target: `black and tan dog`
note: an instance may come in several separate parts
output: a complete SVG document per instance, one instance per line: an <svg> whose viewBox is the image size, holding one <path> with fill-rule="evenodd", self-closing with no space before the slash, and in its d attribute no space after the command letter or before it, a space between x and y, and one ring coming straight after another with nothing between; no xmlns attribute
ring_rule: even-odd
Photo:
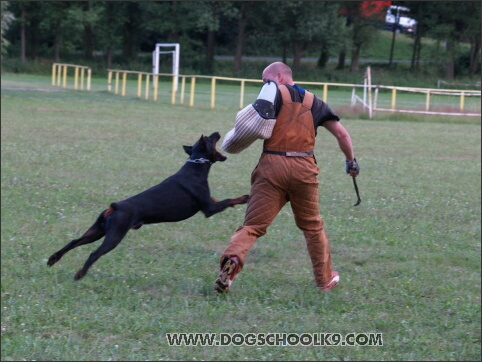
<svg viewBox="0 0 482 362"><path fill-rule="evenodd" d="M94 242L105 236L104 240L98 249L91 253L81 270L76 273L75 280L82 278L95 261L118 245L130 229L139 229L142 225L165 222L175 222L188 219L201 210L207 218L222 211L229 207L240 204L245 204L250 196L245 195L232 199L217 201L211 197L208 182L208 174L212 164L218 161L224 161L228 158L217 151L216 144L221 136L217 131L209 136L203 136L192 146L182 146L189 157L180 170L157 185L122 201L111 203L109 208L101 212L94 224L78 239L73 240L60 250L50 256L47 265L51 266L60 260L65 253L79 246Z"/></svg>

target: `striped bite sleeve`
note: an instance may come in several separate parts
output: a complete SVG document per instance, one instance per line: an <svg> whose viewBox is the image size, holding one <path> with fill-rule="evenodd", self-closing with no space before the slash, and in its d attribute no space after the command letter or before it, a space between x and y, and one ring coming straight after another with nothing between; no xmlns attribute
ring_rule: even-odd
<svg viewBox="0 0 482 362"><path fill-rule="evenodd" d="M266 119L260 116L254 107L250 104L237 113L234 128L229 131L225 136L221 147L225 152L236 154L244 150L258 139L267 139L271 137L272 131L276 121L275 119Z"/></svg>

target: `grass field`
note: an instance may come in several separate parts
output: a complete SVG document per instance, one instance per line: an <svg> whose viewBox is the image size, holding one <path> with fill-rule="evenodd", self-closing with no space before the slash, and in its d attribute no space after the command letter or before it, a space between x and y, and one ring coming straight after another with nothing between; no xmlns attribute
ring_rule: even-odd
<svg viewBox="0 0 482 362"><path fill-rule="evenodd" d="M232 127L236 110L197 108L125 98L104 92L61 91L49 88L49 78L2 75L1 116L1 302L1 361L18 360L481 360L481 231L481 121L460 123L417 120L371 120L349 119L342 121L352 136L361 171L358 182L363 203L355 208L356 196L351 179L344 173L344 159L332 136L320 129L315 153L320 167L320 208L331 244L334 265L342 277L339 286L322 294L315 287L303 237L295 225L288 205L250 252L245 268L227 296L217 297L211 293L220 255L234 230L242 223L245 206L238 206L207 219L201 214L180 223L150 225L129 233L117 248L99 260L79 283L72 278L99 242L73 250L51 269L46 266L48 256L85 231L106 206L150 187L179 169L187 157L181 145L193 143L200 135L218 131L223 135ZM342 337L352 333L382 333L384 346L319 346L287 345L169 346L166 334L175 333L273 333L301 334L339 333ZM228 155L227 162L214 164L210 176L211 194L218 199L249 193L250 173L257 163L261 142L239 155Z"/></svg>

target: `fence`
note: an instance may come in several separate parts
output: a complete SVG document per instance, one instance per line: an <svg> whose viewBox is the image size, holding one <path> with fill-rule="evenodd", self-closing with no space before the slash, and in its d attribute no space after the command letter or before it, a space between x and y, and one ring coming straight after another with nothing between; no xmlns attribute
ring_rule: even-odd
<svg viewBox="0 0 482 362"><path fill-rule="evenodd" d="M189 75L176 75L161 73L154 76L153 89L158 92L163 92L165 100L166 91L170 93L170 104L187 104L191 107L201 104L208 105L212 110L220 103L229 107L235 106L241 110L246 104L245 100L253 101L259 92L263 80L211 76ZM147 90L151 73L117 70L109 70L108 83L108 91L124 96L135 93L132 80L127 77L131 74L145 75L146 83L146 92L145 99L148 99ZM328 102L329 88L334 99L330 102L342 99L344 105L349 98L349 92L340 97L340 88L344 88L351 92L352 88L364 88L363 84L350 84L307 82L299 81L298 84L307 88L311 86L310 91L317 93L323 101ZM140 99L143 77L138 76L136 96ZM179 91L175 91L175 76L180 83ZM157 102L160 98L155 95L152 99ZM114 83L114 90L111 84ZM114 72L116 76L113 79Z"/></svg>
<svg viewBox="0 0 482 362"><path fill-rule="evenodd" d="M371 119L373 113L377 111L384 112L413 113L420 114L464 116L481 116L481 107L480 103L481 91L440 89L402 87L375 85L371 85L371 70L368 66L364 78L364 93L363 100L358 97L353 89L352 100L352 108L358 100L368 112ZM372 97L372 90L374 90L374 94Z"/></svg>
<svg viewBox="0 0 482 362"><path fill-rule="evenodd" d="M60 86L67 89L68 68L72 69L73 67L74 73L74 89L84 89L84 80L86 83L86 90L90 90L91 84L91 68L86 66L75 65L71 64L53 63L52 68L52 86ZM85 80L85 73L87 70L87 76ZM79 71L80 73L80 80L79 77Z"/></svg>
<svg viewBox="0 0 482 362"><path fill-rule="evenodd" d="M481 117L481 91L419 88L371 85L370 67L367 67L363 84L348 84L317 82L296 82L301 86L310 90L335 109L349 106L353 109L357 108L357 103L362 103L362 110L368 113L370 119L377 112L391 112ZM246 101L251 102L255 99L259 91L262 81L257 79L246 79L210 76L161 74L154 75L147 72L108 69L107 91L124 96L135 94L139 98L149 100L167 102L171 104L186 104L190 107L205 105L212 109L217 107L236 108L241 109L246 105ZM75 67L75 89L77 89L77 77L80 69L83 84L83 71L88 68L88 90L90 90L90 68L79 66L63 64L54 64L52 75L52 85L56 83L55 75L57 74L57 85L60 86L62 77L62 86L66 87L67 67ZM363 99L356 94L362 90ZM180 81L180 90L175 86ZM152 97L149 95L152 87Z"/></svg>
<svg viewBox="0 0 482 362"><path fill-rule="evenodd" d="M480 103L481 91L442 90L399 87L375 86L374 102L371 110L375 111L424 114L441 115L470 116L480 117ZM390 106L387 108L386 99L384 108L378 105L382 103L380 95L380 90L387 90L391 93L390 100ZM409 103L397 105L397 99L410 99ZM406 93L406 98L398 95L400 93ZM426 105L422 106L424 97ZM476 100L477 104L472 101Z"/></svg>
<svg viewBox="0 0 482 362"><path fill-rule="evenodd" d="M114 93L118 95L120 91L121 96L125 96L127 89L127 75L130 74L137 75L137 88L136 94L138 98L142 98L142 87L143 77L145 77L145 86L144 97L147 101L149 98L149 88L150 78L152 75L152 73L134 71L130 71L116 70L108 69L108 77L107 88L109 92L112 92L112 84L113 74L115 74L114 81L115 82L114 89ZM158 96L158 85L159 87L158 75L154 75L152 85L153 91L152 100L157 102ZM122 88L119 92L119 85ZM122 78L120 81L120 76L122 73Z"/></svg>

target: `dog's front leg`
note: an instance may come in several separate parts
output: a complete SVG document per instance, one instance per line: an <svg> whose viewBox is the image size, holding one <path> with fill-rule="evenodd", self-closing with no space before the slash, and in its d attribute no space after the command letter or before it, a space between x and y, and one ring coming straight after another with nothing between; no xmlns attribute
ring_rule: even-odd
<svg viewBox="0 0 482 362"><path fill-rule="evenodd" d="M209 217L213 215L223 211L228 207L232 207L235 205L246 204L249 199L249 195L244 195L239 197L230 199L226 199L218 201L211 197L209 202L202 210L206 217Z"/></svg>

